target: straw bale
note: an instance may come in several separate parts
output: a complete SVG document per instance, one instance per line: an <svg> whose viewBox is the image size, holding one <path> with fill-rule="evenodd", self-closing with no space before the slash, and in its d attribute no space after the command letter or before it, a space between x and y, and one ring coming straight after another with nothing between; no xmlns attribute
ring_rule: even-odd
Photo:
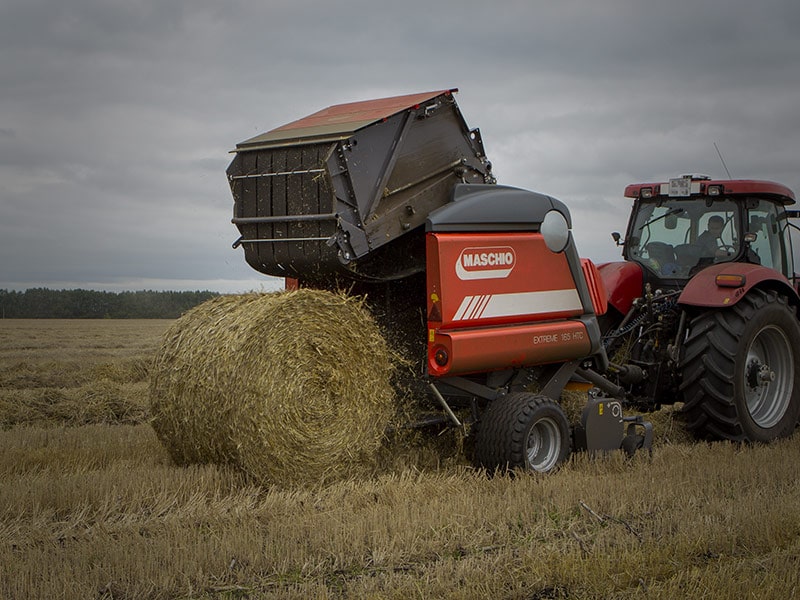
<svg viewBox="0 0 800 600"><path fill-rule="evenodd" d="M234 464L262 482L283 484L327 481L356 473L371 463L393 411L389 350L377 327L359 300L341 294L306 289L288 292L217 297L197 306L178 320L166 333L151 370L150 398L153 428L178 464L209 462Z"/></svg>

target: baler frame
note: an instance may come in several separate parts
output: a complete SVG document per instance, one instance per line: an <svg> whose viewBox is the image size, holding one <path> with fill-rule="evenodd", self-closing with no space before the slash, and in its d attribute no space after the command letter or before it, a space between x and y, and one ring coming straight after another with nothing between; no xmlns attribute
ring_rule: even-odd
<svg viewBox="0 0 800 600"><path fill-rule="evenodd" d="M531 470L552 470L566 457L572 444L572 427L558 401L567 382L577 374L600 388L589 394L581 425L583 448L595 451L626 447L634 449L650 442L649 425L631 420L626 439L621 411L603 409L621 404L604 396L625 391L601 375L609 366L597 317L605 311L605 292L594 265L580 259L571 234L571 216L566 206L550 196L496 184L478 129L468 128L454 100L455 88L433 92L333 106L238 144L227 174L234 200L233 222L242 234L233 247L243 247L247 263L262 273L294 280L298 286L345 290L367 297L367 304L392 345L399 347L418 365L413 386L443 411L440 416L421 419L409 426L451 425L465 432L467 423L476 425L476 463L488 469L519 467ZM462 263L446 252L461 251L490 238L507 249L492 258L507 262L500 277L481 269L481 256ZM542 385L538 394L525 391L533 381ZM456 416L463 407L472 410L469 420ZM462 295L454 301L449 294L453 290ZM488 292L497 284L503 291Z"/></svg>

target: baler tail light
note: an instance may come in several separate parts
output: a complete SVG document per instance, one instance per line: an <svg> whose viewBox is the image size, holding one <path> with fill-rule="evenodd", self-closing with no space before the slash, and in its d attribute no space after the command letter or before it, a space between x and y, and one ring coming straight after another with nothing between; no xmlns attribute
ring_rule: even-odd
<svg viewBox="0 0 800 600"><path fill-rule="evenodd" d="M434 349L433 359L436 364L441 367L445 367L449 360L449 356L446 348L440 346Z"/></svg>

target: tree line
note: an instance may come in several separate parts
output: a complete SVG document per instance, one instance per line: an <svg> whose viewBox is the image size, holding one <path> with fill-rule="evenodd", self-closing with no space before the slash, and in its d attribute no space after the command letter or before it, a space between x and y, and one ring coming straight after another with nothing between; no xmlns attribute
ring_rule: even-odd
<svg viewBox="0 0 800 600"><path fill-rule="evenodd" d="M54 290L43 288L34 288L23 291L12 291L0 289L0 317L5 318L73 318L77 319L110 318L120 319L135 318L161 318L170 319L179 317L185 311L219 294L211 291L153 291L111 292L77 289L73 290Z"/></svg>

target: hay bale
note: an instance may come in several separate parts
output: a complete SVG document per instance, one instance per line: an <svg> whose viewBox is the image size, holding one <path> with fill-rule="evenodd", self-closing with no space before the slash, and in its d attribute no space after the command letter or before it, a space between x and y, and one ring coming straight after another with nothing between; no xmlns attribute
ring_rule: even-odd
<svg viewBox="0 0 800 600"><path fill-rule="evenodd" d="M264 483L301 483L325 481L353 474L370 463L393 411L389 351L374 322L358 299L328 292L306 289L288 292L217 297L190 310L167 331L152 368L150 392L153 427L175 461L181 464L210 462L234 464Z"/></svg>

